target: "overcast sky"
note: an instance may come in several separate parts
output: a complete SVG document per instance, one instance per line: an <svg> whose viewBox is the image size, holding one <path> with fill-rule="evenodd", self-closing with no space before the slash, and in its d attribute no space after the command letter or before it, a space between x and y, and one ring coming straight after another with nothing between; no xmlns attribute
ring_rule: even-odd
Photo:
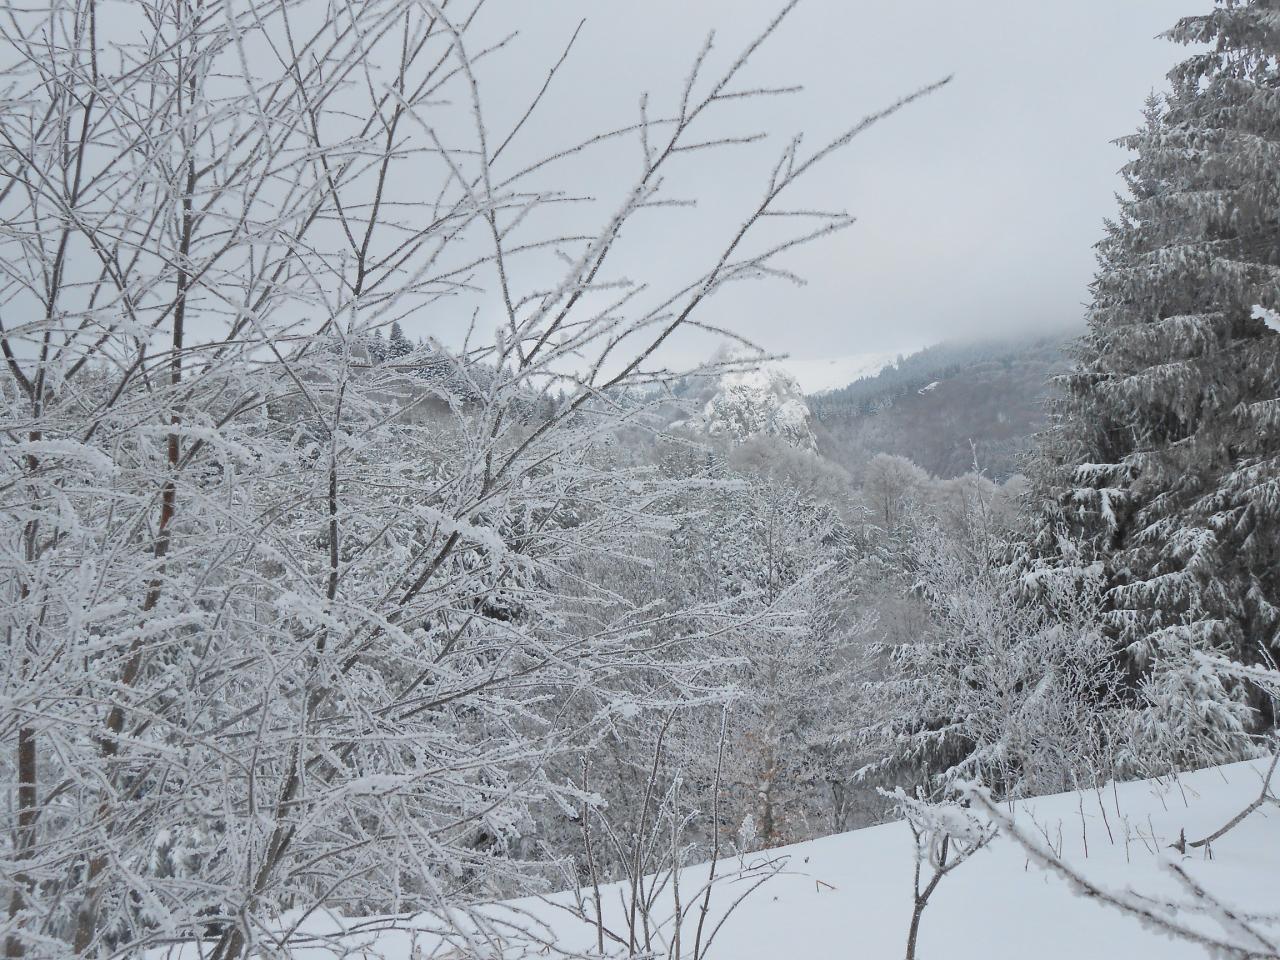
<svg viewBox="0 0 1280 960"><path fill-rule="evenodd" d="M783 103L761 104L747 124L770 132L774 150L801 129L813 143L913 88L953 73L953 84L871 131L821 173L809 193L860 217L852 231L794 258L809 286L755 287L717 300L713 320L729 323L767 349L805 358L912 348L928 341L1015 327L1056 327L1080 321L1102 219L1112 213L1124 152L1109 142L1137 127L1142 103L1184 51L1155 35L1208 3L1191 0L1078 0L1053 4L1034 0L806 0L756 61L752 80L803 83L805 91ZM542 128L572 127L633 109L641 90L672 96L709 27L718 31L717 53L726 58L778 8L772 0L543 0L528 3L518 48L500 67L508 78L553 56L581 17L587 20L579 45L557 81L559 119ZM757 196L761 167L720 161L713 169L693 170L691 188L702 196ZM677 269L685 256L677 238L658 235L648 255ZM508 9L480 27L495 33L505 28Z"/></svg>

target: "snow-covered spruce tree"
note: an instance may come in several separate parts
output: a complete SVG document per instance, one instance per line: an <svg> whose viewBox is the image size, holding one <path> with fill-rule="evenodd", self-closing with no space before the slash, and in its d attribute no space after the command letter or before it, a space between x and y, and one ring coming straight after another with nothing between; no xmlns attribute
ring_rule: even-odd
<svg viewBox="0 0 1280 960"><path fill-rule="evenodd" d="M393 361L406 357L413 352L413 346L403 332L399 321L393 321L387 339L385 350L386 357Z"/></svg>
<svg viewBox="0 0 1280 960"><path fill-rule="evenodd" d="M1058 575L1044 584L1037 602L1027 602L1009 558L1012 542L991 517L994 488L970 503L970 520L952 531L925 516L914 521L901 548L904 584L924 620L909 637L895 636L892 623L881 625L887 641L880 650L884 660L877 676L867 682L859 739L869 761L863 777L887 770L930 795L943 796L956 780L980 779L1004 796L1022 796L1073 789L1109 776L1121 712L1115 698L1120 678L1111 657L1111 646L1097 625L1099 590L1096 574L1084 573L1073 581Z"/></svg>
<svg viewBox="0 0 1280 960"><path fill-rule="evenodd" d="M596 453L622 425L645 418L642 390L670 375L652 356L730 282L773 274L776 255L849 225L849 217L783 213L791 186L884 113L809 153L792 140L693 281L674 288L616 243L633 217L669 208L686 153L753 143L714 125L722 105L774 94L742 76L753 53L779 26L789 6L737 58L717 68L708 43L673 104L544 153L530 146L557 68L535 79L527 107L505 123L491 119L475 59L496 54L476 34L476 7L409 0L161 0L143 5L66 0L11 9L0 25L0 63L8 80L0 123L0 356L0 611L4 640L0 937L11 957L138 955L161 944L202 939L201 955L223 959L289 952L301 925L320 912L436 908L442 918L521 879L509 847L537 802L580 794L547 773L552 759L581 751L610 717L618 674L655 668L650 611L579 575L578 557L638 555L646 539L667 530L668 479L604 466ZM410 317L449 323L468 294L499 319L493 330L447 330L450 345L371 364L367 334ZM589 200L565 189L565 165L592 149L625 149L634 176ZM582 201L571 228L531 215ZM582 602L614 605L609 618L588 622L566 599ZM584 724L567 723L565 705L595 698Z"/></svg>
<svg viewBox="0 0 1280 960"><path fill-rule="evenodd" d="M1248 732L1276 722L1264 697L1206 667L1205 655L1247 664L1261 661L1280 644L1280 470L1280 339L1252 314L1254 305L1272 303L1280 292L1280 20L1276 3L1221 0L1210 14L1182 19L1168 36L1181 44L1206 45L1172 70L1168 94L1149 101L1143 129L1120 142L1136 154L1124 171L1128 191L1101 241L1088 332L1078 346L1077 361L1034 470L1040 515L1036 544L1039 566L1067 568L1102 561L1106 583L1104 620L1144 708L1135 761L1155 767L1208 763L1249 752Z"/></svg>
<svg viewBox="0 0 1280 960"><path fill-rule="evenodd" d="M367 352L370 363L375 365L384 362L388 356L388 344L381 330L374 330L365 337L363 343L364 347Z"/></svg>

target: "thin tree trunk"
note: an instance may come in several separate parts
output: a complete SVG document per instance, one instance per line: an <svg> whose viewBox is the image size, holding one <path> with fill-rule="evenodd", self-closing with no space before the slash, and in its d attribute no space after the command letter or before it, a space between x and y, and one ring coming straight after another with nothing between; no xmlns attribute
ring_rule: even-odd
<svg viewBox="0 0 1280 960"><path fill-rule="evenodd" d="M920 857L917 856L914 875L914 889L915 893L912 920L909 928L905 960L915 960L918 932L923 913L931 896L948 869L947 863L950 845L950 837L944 837L941 844L939 866L928 884L922 892L920 888Z"/></svg>
<svg viewBox="0 0 1280 960"><path fill-rule="evenodd" d="M35 830L38 817L38 773L36 733L32 727L23 724L18 729L16 751L17 792L18 809L14 842L15 861L20 862L31 856L35 845ZM9 905L9 917L11 924L17 920L25 902L25 890L31 882L24 872L17 871L13 878L14 888ZM37 553L37 538L38 520L33 519L26 526L24 533L24 554L29 570L34 564ZM25 955L25 948L19 935L22 924L18 923L6 941L5 956L15 958ZM34 455L27 455L26 466L29 474L34 475L40 464ZM24 581L19 588L20 597L25 600L30 596L30 587ZM35 400L35 418L39 418L42 404L37 394ZM38 431L31 431L30 436L31 442L38 442L44 435ZM38 378L36 388L43 391L43 384Z"/></svg>
<svg viewBox="0 0 1280 960"><path fill-rule="evenodd" d="M168 473L162 488L159 519L152 552L157 568L144 597L140 612L145 616L151 613L159 602L163 588L163 574L171 542L173 520L176 514L176 480L181 458L181 438L177 430L183 422L183 411L177 396L183 373L183 353L185 342L185 320L190 278L184 266L190 253L194 224L193 195L198 181L194 159L188 159L182 199L182 231L180 239L171 342L169 387L174 392L166 454ZM73 948L78 956L88 950L97 931L98 881L107 864L105 852L90 859L85 882L85 894L78 909ZM100 748L102 758L110 763L118 756L120 735L125 725L125 707L118 699L108 713ZM130 654L120 678L120 685L126 689L134 686L141 672L145 657L144 641L139 637L131 643ZM109 798L104 797L99 809L99 821L106 823L109 818Z"/></svg>
<svg viewBox="0 0 1280 960"><path fill-rule="evenodd" d="M22 861L30 856L35 844L35 826L37 815L38 793L38 770L35 732L31 727L19 728L17 747L18 801L17 830L15 840L15 861ZM17 918L25 902L25 890L30 880L24 873L15 873L13 880L14 886L9 909L9 917L11 922ZM15 958L23 956L26 950L16 930L6 940L5 957Z"/></svg>

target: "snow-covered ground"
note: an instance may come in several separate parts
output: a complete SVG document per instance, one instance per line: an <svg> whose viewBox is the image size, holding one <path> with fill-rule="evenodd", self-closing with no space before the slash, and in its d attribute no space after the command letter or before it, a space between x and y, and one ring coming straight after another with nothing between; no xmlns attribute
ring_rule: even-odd
<svg viewBox="0 0 1280 960"><path fill-rule="evenodd" d="M1038 799L1017 805L1016 820L1021 828L1045 839L1085 876L1110 890L1184 896L1162 859L1171 857L1205 888L1247 913L1278 912L1276 879L1280 874L1280 808L1265 805L1213 846L1213 860L1195 850L1185 858L1169 848L1185 830L1187 840L1199 839L1226 823L1258 796L1266 764L1243 763L1191 773L1164 783L1140 782ZM717 933L707 957L723 960L873 960L902 957L912 906L913 844L906 824L895 822L748 857L745 866L781 859L786 866L740 904ZM1201 947L1167 938L1114 909L1072 894L1061 881L1031 864L1016 842L1002 836L942 880L924 913L917 952L921 960L1068 960L1169 960L1206 956ZM574 915L575 895L567 893L544 899L531 898L491 907L486 912L496 925L528 928L543 942L496 953L463 949L455 953L435 935L407 929L431 927L426 921L400 922L402 928L342 937L348 956L414 960L431 957L547 957L593 955L596 930ZM691 957L698 912L688 901L706 878L706 865L683 870L679 884L686 909L682 956ZM750 883L730 880L716 890L703 938ZM626 939L626 918L618 885L604 889L606 925ZM652 936L656 957L667 957L672 931L670 923ZM1187 913L1179 918L1219 937L1224 933L1212 919ZM671 916L669 892L660 897L654 920ZM305 924L314 933L335 933L332 920ZM301 949L295 956L329 956L328 950ZM626 949L607 941L610 956L626 956ZM719 867L722 872L740 868L735 857Z"/></svg>

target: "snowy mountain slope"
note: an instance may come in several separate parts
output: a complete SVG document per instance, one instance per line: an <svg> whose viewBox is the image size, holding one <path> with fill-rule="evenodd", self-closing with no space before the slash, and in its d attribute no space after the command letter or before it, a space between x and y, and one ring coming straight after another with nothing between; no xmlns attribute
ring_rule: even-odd
<svg viewBox="0 0 1280 960"><path fill-rule="evenodd" d="M874 376L897 361L898 357L913 354L923 349L923 345L916 345L906 349L891 352L863 353L828 358L802 359L790 358L778 361L778 365L798 381L806 396L843 388L860 379Z"/></svg>
<svg viewBox="0 0 1280 960"><path fill-rule="evenodd" d="M1169 849L1183 831L1189 841L1209 834L1240 812L1258 795L1265 764L1243 763L1191 773L1166 783L1143 782L1037 799L1016 806L1016 821L1022 829L1043 837L1087 877L1108 889L1177 896L1179 889L1160 859L1169 855L1210 892L1249 912L1277 912L1275 880L1280 870L1280 810L1266 805L1213 845L1213 860L1196 851L1186 858ZM722 960L878 960L902 957L911 912L913 845L905 824L895 822L748 857L746 866L780 858L787 867L748 897L717 933L707 957ZM1164 937L1114 909L1071 894L1061 881L1037 869L1011 839L1000 837L941 881L922 918L918 957L954 960L1123 960L1199 958L1205 955L1201 947ZM541 944L493 952L450 952L426 920L398 921L398 930L338 936L350 956L411 960L432 957L594 956L595 928L574 916L575 895L566 893L543 899L529 898L486 909L495 929L520 928L534 933ZM706 864L682 871L679 885L686 908L682 956L691 957L699 910L689 904L708 873ZM709 931L749 884L731 879L716 889L705 931ZM626 935L626 919L619 884L602 889L607 926ZM1222 937L1222 931L1210 917L1182 913L1180 921ZM670 957L670 924L653 936L656 957ZM338 933L334 920L304 925L322 936ZM655 916L670 916L671 894L660 895ZM294 948L296 957L330 956L326 950ZM737 858L719 864L721 875L738 869ZM606 943L608 956L627 956L626 948ZM1254 924L1274 938L1280 931L1274 925Z"/></svg>
<svg viewBox="0 0 1280 960"><path fill-rule="evenodd" d="M863 468L877 453L904 456L938 477L954 477L972 470L976 453L981 468L992 478L1002 480L1021 469L1019 459L1047 423L1047 401L1056 394L1050 380L1068 369L1062 334L937 344L872 376L809 399L821 453L860 478Z"/></svg>

